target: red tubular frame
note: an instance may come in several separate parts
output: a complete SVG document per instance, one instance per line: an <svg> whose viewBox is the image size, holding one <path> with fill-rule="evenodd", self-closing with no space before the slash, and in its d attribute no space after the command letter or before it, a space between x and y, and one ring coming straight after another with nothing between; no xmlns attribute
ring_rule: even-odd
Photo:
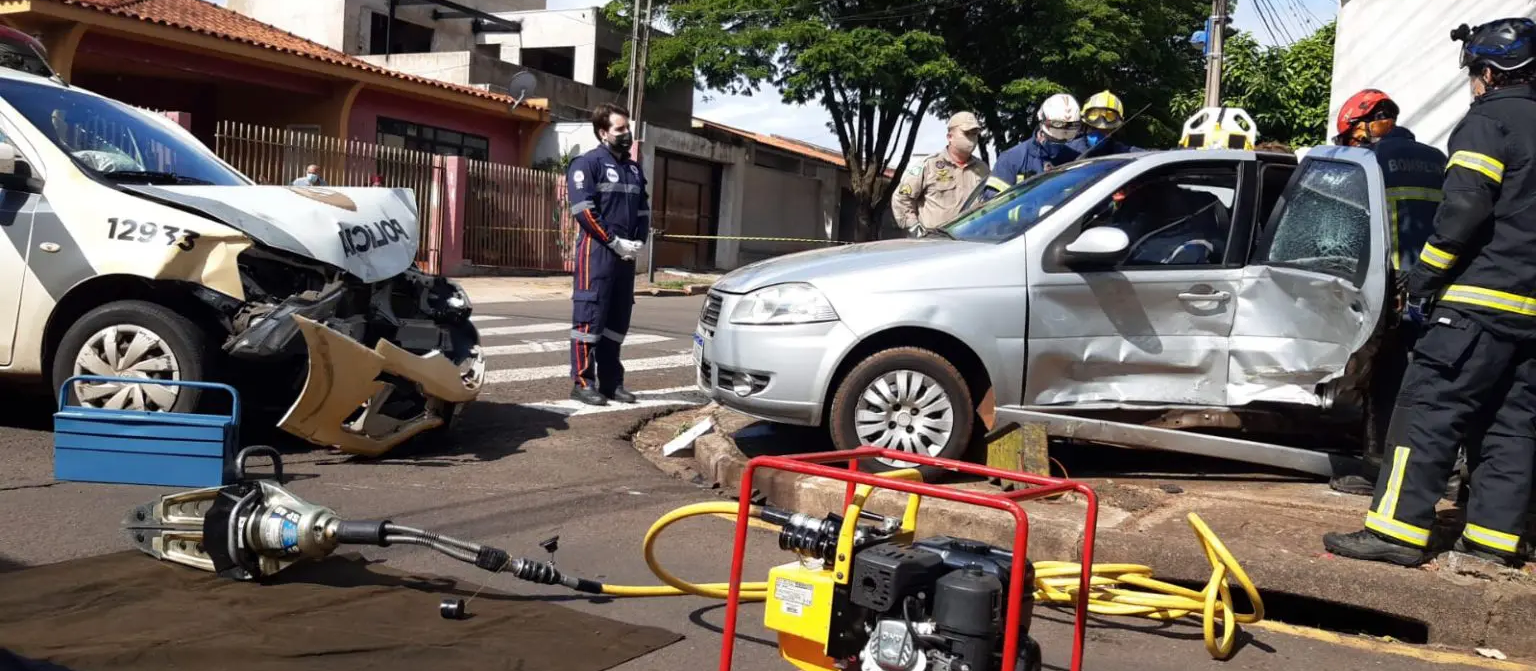
<svg viewBox="0 0 1536 671"><path fill-rule="evenodd" d="M985 507L1009 512L1015 519L1013 548L1014 558L1027 557L1029 526L1028 516L1019 503L1075 490L1086 498L1087 506L1081 563L1082 567L1076 607L1072 671L1081 671L1083 656L1098 506L1096 495L1088 486L1074 481L998 469L980 465L908 452L871 447L850 450L789 456L761 456L750 460L742 475L740 496L719 671L731 671L748 526L755 473L760 469L783 471L847 482L844 506L851 502L856 485L862 484L884 489ZM1031 486L1008 493L985 493L879 476L858 470L859 461L879 457L937 467L956 472L1023 483ZM1034 590L1032 585L1024 585L1024 560L1012 563L1002 660L1015 660L1019 649L1018 622L1024 589ZM847 469L831 467L826 463L847 461Z"/></svg>

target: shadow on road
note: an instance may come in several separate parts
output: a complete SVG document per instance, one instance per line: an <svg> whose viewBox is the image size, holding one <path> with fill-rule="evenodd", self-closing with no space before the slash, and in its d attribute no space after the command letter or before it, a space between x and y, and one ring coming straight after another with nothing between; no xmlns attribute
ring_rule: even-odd
<svg viewBox="0 0 1536 671"><path fill-rule="evenodd" d="M711 632L724 635L724 626L706 620L706 616L720 610L720 618L724 617L723 612L726 604L722 603L703 607L693 611L689 615L689 619L694 625ZM769 648L777 648L777 642L741 633L739 624L744 621L752 622L761 620L761 618L754 619L750 618L743 619L738 616L738 631L735 637L738 640L744 641Z"/></svg>
<svg viewBox="0 0 1536 671"><path fill-rule="evenodd" d="M316 463L329 464L408 464L413 466L450 467L461 465L468 458L478 462L494 461L523 452L522 445L569 427L566 414L514 404L480 400L467 405L449 429L429 431L377 458L349 455Z"/></svg>
<svg viewBox="0 0 1536 671"><path fill-rule="evenodd" d="M0 671L72 671L71 668L39 660L31 659L14 654L0 647Z"/></svg>

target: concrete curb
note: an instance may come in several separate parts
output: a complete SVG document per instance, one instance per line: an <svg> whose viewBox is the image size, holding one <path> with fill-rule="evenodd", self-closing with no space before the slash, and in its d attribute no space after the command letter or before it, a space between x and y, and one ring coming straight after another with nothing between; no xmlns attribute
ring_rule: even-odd
<svg viewBox="0 0 1536 671"><path fill-rule="evenodd" d="M706 293L713 284L690 284L681 288L645 287L638 287L635 291L635 295L647 295L655 297L687 296L698 295Z"/></svg>
<svg viewBox="0 0 1536 671"><path fill-rule="evenodd" d="M1100 501L1095 563L1126 562L1152 566L1160 580L1205 584L1212 570L1185 516L1196 511L1214 529L1272 603L1296 596L1317 601L1316 613L1347 621L1349 611L1330 609L1329 604L1368 610L1425 626L1428 643L1458 648L1491 647L1517 658L1536 658L1536 582L1528 575L1502 569L1490 578L1441 559L1428 569L1410 570L1339 558L1323 553L1314 531L1319 528L1355 529L1360 518L1299 501L1295 506L1272 503L1263 508L1235 497L1187 493L1171 495L1157 489L1113 484L1095 485ZM662 416L635 434L635 448L664 470L734 497L747 462L730 436L755 421L713 405ZM1086 504L1075 494L1053 502L1029 502L1031 557L1078 561ZM919 516L919 534L936 531L1008 546L1012 537L1011 516L944 501L925 501ZM775 505L818 514L841 509L843 485L779 472L759 472L753 487ZM661 456L658 446L706 415L713 416L717 428L696 440L692 450L671 458ZM899 511L904 501L892 492L880 492L873 497L871 508L887 513Z"/></svg>

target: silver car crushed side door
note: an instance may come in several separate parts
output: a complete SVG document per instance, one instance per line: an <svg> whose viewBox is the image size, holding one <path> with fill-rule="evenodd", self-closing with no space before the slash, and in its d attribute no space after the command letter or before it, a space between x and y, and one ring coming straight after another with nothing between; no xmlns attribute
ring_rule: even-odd
<svg viewBox="0 0 1536 671"><path fill-rule="evenodd" d="M1382 315L1386 294L1389 232L1382 172L1370 151L1341 147L1312 148L1299 166L1269 221L1258 235L1254 255L1244 271L1237 297L1237 317L1232 333L1226 405L1237 406L1260 401L1326 407L1332 403L1324 385L1355 368L1349 365L1353 355L1368 343Z"/></svg>
<svg viewBox="0 0 1536 671"><path fill-rule="evenodd" d="M1102 272L1038 272L1031 275L1028 351L1024 405L1142 404L1223 405L1228 374L1228 338L1233 327L1242 269L1219 267L1171 268L1146 267ZM1220 156L1203 152L1147 164L1116 175L1116 190L1154 169L1195 159L1203 163L1231 158L1234 171L1243 155Z"/></svg>

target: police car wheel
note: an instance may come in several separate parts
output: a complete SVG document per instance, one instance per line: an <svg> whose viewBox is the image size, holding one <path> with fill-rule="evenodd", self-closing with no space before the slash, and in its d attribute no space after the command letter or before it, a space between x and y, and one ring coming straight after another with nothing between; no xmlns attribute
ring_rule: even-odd
<svg viewBox="0 0 1536 671"><path fill-rule="evenodd" d="M55 350L52 373L54 389L59 389L69 378L79 375L110 377L197 381L206 379L207 361L206 335L195 323L163 306L145 301L129 300L109 303L89 311L68 329ZM99 382L75 382L69 391L69 404L101 408L185 413L196 411L202 399L202 389L163 385Z"/></svg>
<svg viewBox="0 0 1536 671"><path fill-rule="evenodd" d="M914 347L899 347L879 352L859 364L845 376L834 395L829 418L829 431L837 449L851 449L868 445L950 459L960 459L968 449L976 417L974 404L968 384L956 368L936 352ZM916 467L915 463L896 460L875 459L864 463L865 470L877 472ZM933 475L943 470L924 466L918 468L926 475Z"/></svg>

